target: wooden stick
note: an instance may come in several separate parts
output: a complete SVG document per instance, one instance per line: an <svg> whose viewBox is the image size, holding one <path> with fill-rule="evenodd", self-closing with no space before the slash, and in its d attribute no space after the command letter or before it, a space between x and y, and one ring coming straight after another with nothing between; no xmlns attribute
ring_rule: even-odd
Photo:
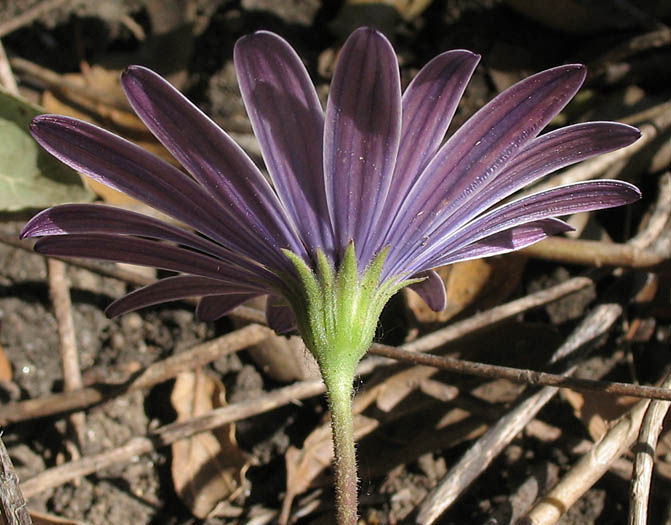
<svg viewBox="0 0 671 525"><path fill-rule="evenodd" d="M571 506L608 471L611 463L615 460L634 443L644 416L651 401L645 400L638 403L626 414L622 416L603 438L566 473L553 489L534 506L524 519L523 523L530 525L550 525L556 523ZM668 374L663 383L663 387L671 387L671 374Z"/></svg>
<svg viewBox="0 0 671 525"><path fill-rule="evenodd" d="M644 417L636 449L633 476L630 489L629 525L647 525L649 493L651 484L653 468L658 439L663 427L662 423L670 407L671 403L663 401L653 401L648 408ZM666 383L671 384L671 379L667 379Z"/></svg>
<svg viewBox="0 0 671 525"><path fill-rule="evenodd" d="M207 414L183 422L169 424L155 430L147 436L135 437L122 446L91 456L48 469L20 485L25 496L29 498L47 489L59 486L76 478L96 472L110 465L128 462L135 456L146 453L179 440L246 418L261 414L295 401L321 394L325 390L320 379L295 383L290 386L281 388L257 398L229 405L212 411Z"/></svg>
<svg viewBox="0 0 671 525"><path fill-rule="evenodd" d="M4 47L0 41L0 84L9 92L14 95L19 95L19 90L5 51Z"/></svg>
<svg viewBox="0 0 671 525"><path fill-rule="evenodd" d="M31 525L32 521L26 507L26 503L23 495L19 487L19 483L10 458L1 437L0 431L0 507L2 511L0 518L4 517L8 525Z"/></svg>
<svg viewBox="0 0 671 525"><path fill-rule="evenodd" d="M458 497L491 463L510 442L558 391L557 387L545 387L536 393L529 395L485 432L453 466L437 487L433 489L419 506L416 522L423 525L429 525L435 522L440 516ZM562 359L608 331L624 309L617 303L606 303L598 306L582 320L580 324L553 356L553 361ZM566 370L566 374L570 375L576 369L575 365Z"/></svg>
<svg viewBox="0 0 671 525"><path fill-rule="evenodd" d="M671 271L671 264L668 255L658 254L649 250L642 250L630 244L624 244L557 237L551 237L524 249L520 252L531 257L571 264L589 265L597 267L606 266L625 267L641 269L646 269L650 271Z"/></svg>
<svg viewBox="0 0 671 525"><path fill-rule="evenodd" d="M0 25L0 38L20 28L29 24L47 12L54 9L67 2L69 0L47 0L37 4L18 15L11 18Z"/></svg>
<svg viewBox="0 0 671 525"><path fill-rule="evenodd" d="M237 351L248 346L261 342L272 334L272 330L264 326L252 324L213 340L199 345L186 352L175 355L151 365L138 376L123 384L90 387L74 391L17 402L9 403L0 406L0 424L5 425L31 419L84 408L121 394L143 388L147 388L171 378L183 371L200 367L220 357Z"/></svg>
<svg viewBox="0 0 671 525"><path fill-rule="evenodd" d="M72 392L83 388L83 382L79 362L74 325L72 315L72 307L69 288L66 275L66 265L61 261L47 258L48 279L50 295L58 328L60 354L62 366L65 392ZM74 436L74 442L68 447L73 458L78 458L79 449L84 441L85 423L85 415L82 410L69 415L69 420Z"/></svg>

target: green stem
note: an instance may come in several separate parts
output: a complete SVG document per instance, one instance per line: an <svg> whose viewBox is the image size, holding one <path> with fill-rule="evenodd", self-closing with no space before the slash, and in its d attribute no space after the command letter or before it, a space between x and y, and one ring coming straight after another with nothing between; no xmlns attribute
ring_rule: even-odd
<svg viewBox="0 0 671 525"><path fill-rule="evenodd" d="M334 448L334 459L333 464L335 479L337 518L338 525L357 525L357 498L358 486L352 410L353 380L355 374L341 371L335 375L327 374L324 377L331 412L332 432Z"/></svg>

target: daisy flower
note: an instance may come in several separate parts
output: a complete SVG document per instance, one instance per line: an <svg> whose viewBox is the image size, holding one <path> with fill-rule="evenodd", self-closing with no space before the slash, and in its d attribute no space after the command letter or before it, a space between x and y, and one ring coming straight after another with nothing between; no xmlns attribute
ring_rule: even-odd
<svg viewBox="0 0 671 525"><path fill-rule="evenodd" d="M572 228L560 216L626 204L641 198L637 188L623 181L603 180L576 183L511 200L510 195L553 171L595 155L626 146L639 138L639 130L623 124L599 121L577 124L538 135L576 93L587 75L583 65L564 65L530 76L498 95L444 141L446 131L480 56L462 49L442 53L425 65L402 94L397 58L388 40L376 30L361 27L350 36L340 52L325 112L301 59L284 39L265 30L241 38L235 46L234 60L242 96L267 169L267 177L223 130L156 73L138 65L127 68L121 82L132 108L184 168L185 172L133 144L94 125L63 116L41 115L32 122L31 133L53 155L76 170L175 218L189 228L181 228L135 212L100 205L76 204L57 206L37 214L23 229L21 237L41 237L34 249L44 255L93 258L158 267L177 273L114 301L106 311L112 316L167 301L198 296L197 316L205 320L215 320L254 296L268 295L267 320L280 333L296 327L320 365L332 412L339 524L355 523L357 482L351 411L352 382L356 365L370 346L383 305L400 287L411 286L435 311L445 307L445 289L433 268L459 261L511 252Z"/></svg>

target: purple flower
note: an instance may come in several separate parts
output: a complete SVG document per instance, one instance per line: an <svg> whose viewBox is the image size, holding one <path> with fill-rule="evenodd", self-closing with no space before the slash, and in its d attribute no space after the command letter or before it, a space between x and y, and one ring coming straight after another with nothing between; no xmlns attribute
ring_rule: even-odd
<svg viewBox="0 0 671 525"><path fill-rule="evenodd" d="M100 205L62 205L41 212L25 226L21 237L45 236L34 247L45 255L88 257L159 267L180 273L133 292L111 304L106 312L113 316L153 304L194 296L201 298L196 313L204 320L216 319L251 297L269 294L268 320L277 330L287 330L294 322L288 306L301 318L301 290L310 271L323 289L323 275L346 266L349 251L360 281L374 265L376 274L368 278L373 288L387 287L384 298L408 283L436 310L444 307L444 287L431 268L466 259L500 254L526 246L571 228L556 216L626 204L641 197L637 188L622 181L603 180L572 184L501 204L509 195L556 169L635 142L640 132L623 124L604 122L581 123L537 136L575 94L586 76L582 65L559 66L523 80L492 100L443 144L443 138L479 56L461 49L438 55L421 70L402 96L396 55L384 35L365 27L351 34L340 54L325 113L300 58L280 36L263 31L244 37L235 46L235 65L243 98L267 167L271 183L232 139L163 79L144 67L129 67L121 81L131 105L147 126L184 167L189 176L150 153L94 125L63 116L38 116L30 127L36 141L64 163L181 221L199 234L132 212Z"/></svg>
<svg viewBox="0 0 671 525"><path fill-rule="evenodd" d="M462 260L505 253L572 229L557 216L626 204L641 197L637 188L624 182L603 180L573 184L503 203L514 192L553 171L586 158L631 144L640 134L635 128L616 123L596 122L574 125L538 136L574 95L586 77L583 65L560 66L525 79L493 99L443 144L444 135L479 57L465 50L444 52L425 65L401 97L398 63L391 45L381 33L365 28L355 31L340 51L325 114L306 71L295 51L279 36L263 31L240 39L235 47L235 64L243 97L272 185L232 139L157 74L139 66L130 67L121 79L131 105L152 132L185 168L188 175L148 152L93 125L62 116L44 115L33 120L32 134L42 146L66 164L179 220L199 234L133 212L96 205L60 205L38 214L23 228L22 237L42 236L34 248L45 255L97 258L165 268L179 274L135 291L109 305L107 314L116 315L160 302L195 296L200 298L196 314L204 320L216 319L251 297L268 294L268 323L280 332L296 326L319 363L331 407L339 524L356 524L357 488L351 400L355 366L371 344L382 307L399 288L410 285L436 310L445 306L445 289L434 267Z"/></svg>

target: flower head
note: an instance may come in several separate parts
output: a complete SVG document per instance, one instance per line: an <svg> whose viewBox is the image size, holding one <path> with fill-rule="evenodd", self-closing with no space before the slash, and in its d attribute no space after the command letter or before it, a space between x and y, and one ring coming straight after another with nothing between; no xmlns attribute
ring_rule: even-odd
<svg viewBox="0 0 671 525"><path fill-rule="evenodd" d="M88 123L61 116L45 115L35 118L31 130L37 141L66 164L179 220L200 234L133 212L97 205L63 205L41 212L24 227L22 237L43 236L34 249L48 255L90 257L159 267L179 273L133 292L111 304L106 311L112 316L161 302L194 296L201 298L196 311L202 319L216 319L251 297L269 295L267 312L270 325L282 331L296 322L310 349L324 362L334 346L347 347L355 364L372 340L380 310L391 295L402 286L411 285L435 310L444 307L443 284L431 270L439 265L516 250L571 228L557 216L626 204L639 198L639 191L631 184L610 180L591 181L556 188L502 204L502 200L548 173L591 156L628 145L640 136L636 129L619 123L589 122L538 135L575 94L586 76L582 65L559 66L523 80L495 98L443 143L447 128L480 57L464 49L439 54L421 70L402 95L396 55L384 35L366 27L352 33L339 55L325 113L303 64L293 49L280 36L263 31L241 38L235 46L234 60L243 100L262 151L270 182L232 139L161 77L144 67L132 66L123 74L122 83L130 104L147 126L182 165L188 174L129 142Z"/></svg>

